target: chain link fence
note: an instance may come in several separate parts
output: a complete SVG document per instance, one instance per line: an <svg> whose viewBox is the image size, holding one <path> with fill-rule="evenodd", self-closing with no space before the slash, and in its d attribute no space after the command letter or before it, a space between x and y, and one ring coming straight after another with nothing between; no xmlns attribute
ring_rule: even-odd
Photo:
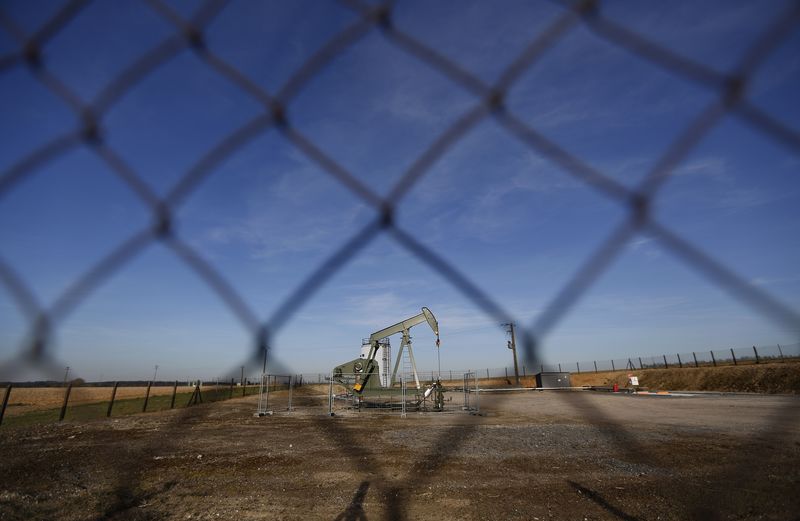
<svg viewBox="0 0 800 521"><path fill-rule="evenodd" d="M800 334L800 314L757 285L752 284L720 260L658 220L651 210L666 181L709 132L729 115L756 134L795 154L800 152L800 135L747 99L747 88L756 71L799 26L800 3L791 0L727 72L718 71L625 27L603 13L603 2L592 0L558 3L562 13L535 35L492 84L488 83L425 42L394 25L395 3L342 2L353 14L353 20L321 46L274 91L269 91L217 54L206 38L207 28L226 7L226 2L213 0L198 5L194 13L186 17L161 0L149 0L141 4L172 26L170 35L139 56L88 100L72 90L47 61L54 42L92 2L85 0L69 0L34 31L27 31L0 8L0 26L14 41L15 49L0 56L0 75L7 76L24 69L74 113L77 123L23 156L14 159L0 175L0 201L12 198L19 184L74 150L88 151L118 177L151 217L153 223L120 240L118 246L85 269L61 295L42 303L17 268L0 256L0 281L28 325L28 334L13 356L2 363L0 378L11 379L29 366L53 375L62 370L53 354L53 335L110 277L122 271L153 242L163 244L187 270L194 272L235 316L252 339L251 364L260 364L262 353L270 351L271 341L287 322L365 247L379 237L388 238L434 271L496 323L517 323L519 340L527 367L540 366L539 345L638 233L648 233L664 249L711 282L780 327ZM578 270L536 317L513 317L492 294L397 223L395 215L410 188L424 183L425 173L475 126L492 119L508 136L622 209L627 216L582 263ZM263 319L235 290L228 279L183 238L175 225L175 214L224 161L268 130L275 130L291 145L375 213L369 223L339 242L336 250L304 278L269 318ZM664 142L658 159L640 184L631 189L560 145L508 107L505 101L511 87L556 45L579 28L585 28L607 42L656 67L711 93L712 99L672 141ZM473 106L435 138L382 197L296 127L287 109L300 100L299 94L341 54L371 32L379 32L389 45L436 72L473 97ZM138 87L158 67L169 67L169 60L188 49L214 74L260 106L253 116L208 148L163 196L155 193L106 136L103 123L124 96ZM475 431L458 425L434 447L426 473L433 476ZM122 468L118 476L117 493L104 514L108 516L134 506L136 484L145 477L133 468ZM626 432L627 425L589 414L588 421L613 426L612 438L623 453L646 459ZM391 518L405 518L407 492L388 502ZM174 417L173 437L179 439L184 419L208 413L189 409ZM331 439L349 439L349 434L332 422L319 427ZM769 436L777 426L765 425L764 436ZM418 483L401 484L411 490Z"/></svg>

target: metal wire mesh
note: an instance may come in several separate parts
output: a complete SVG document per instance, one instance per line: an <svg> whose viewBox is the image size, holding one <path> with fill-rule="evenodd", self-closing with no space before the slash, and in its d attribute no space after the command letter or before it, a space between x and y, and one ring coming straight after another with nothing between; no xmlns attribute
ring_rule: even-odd
<svg viewBox="0 0 800 521"><path fill-rule="evenodd" d="M11 374L22 365L46 367L50 364L53 333L96 289L155 241L164 244L188 269L196 273L240 321L253 340L252 360L258 360L274 335L339 271L378 236L388 237L441 276L495 322L523 324L469 276L422 243L396 222L394 215L411 188L423 182L432 165L479 123L491 118L513 138L625 210L627 217L591 254L535 320L518 329L528 367L539 365L538 342L560 322L637 233L648 232L667 250L722 289L782 327L800 332L800 315L655 218L650 208L676 167L725 116L735 117L759 134L794 153L800 152L800 135L747 100L747 87L754 73L800 24L800 3L792 0L728 72L722 73L667 48L604 16L597 0L559 3L563 12L528 44L491 85L431 46L393 25L394 2L371 4L350 0L342 2L357 18L313 53L275 92L269 92L217 54L206 42L205 31L227 2L212 0L202 4L190 18L183 17L161 0L149 0L143 3L173 26L173 33L135 60L87 102L51 70L44 58L50 44L90 2L86 0L69 0L35 32L28 34L9 16L0 11L0 26L16 40L17 50L0 57L0 75L24 67L74 112L80 122L16 161L0 175L0 198L11 198L18 184L69 152L81 148L91 152L121 179L152 217L152 224L123 239L112 252L97 261L51 302L41 303L13 265L0 258L0 279L28 323L29 333L15 360L3 364L3 374ZM336 251L309 273L269 318L262 319L219 272L177 233L173 222L177 210L226 159L269 129L277 130L289 143L375 212L370 222L340 243ZM629 188L559 145L507 107L505 100L511 86L556 44L582 25L604 40L665 71L708 90L714 97L672 142L665 143L659 159L637 187ZM387 42L474 96L473 106L433 140L384 196L377 193L295 127L287 109L314 77L371 31L379 31ZM161 65L188 48L212 71L263 107L198 158L163 197L157 195L106 139L102 121L122 98ZM419 459L427 478L397 485L387 508L393 518L404 518L411 487L423 487L470 435L475 426L457 426L432 451ZM320 422L320 428L346 452L361 442L333 423ZM647 459L623 425L616 425L612 437L622 450L636 459ZM108 512L118 512L139 476L131 470L120 474L119 504L109 506ZM358 453L366 459L375 459L367 449ZM609 418L593 418L609 424Z"/></svg>

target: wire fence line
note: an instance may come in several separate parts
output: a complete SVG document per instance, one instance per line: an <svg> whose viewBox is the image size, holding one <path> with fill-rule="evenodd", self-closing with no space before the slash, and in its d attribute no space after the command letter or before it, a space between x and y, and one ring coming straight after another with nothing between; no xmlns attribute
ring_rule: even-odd
<svg viewBox="0 0 800 521"><path fill-rule="evenodd" d="M559 363L545 363L533 368L533 370L550 371L586 372L615 371L630 369L679 368L784 362L800 360L800 343L793 343L745 347L676 353L665 353L658 355L633 356L625 358L599 360L589 360Z"/></svg>
<svg viewBox="0 0 800 521"><path fill-rule="evenodd" d="M682 368L792 362L800 361L800 343L744 347L655 355L634 356L623 358L552 362L541 362L537 365L520 364L518 368L520 377L528 377L540 372L565 372L586 373L592 372L663 368ZM480 378L504 378L512 380L515 376L513 364L503 367L496 367L461 369L422 370L418 371L421 381L434 381L438 379L449 381L459 381L465 373L475 373ZM328 381L330 374L318 372L304 372L296 375L296 379L303 383L323 383Z"/></svg>
<svg viewBox="0 0 800 521"><path fill-rule="evenodd" d="M149 412L168 410L253 395L259 392L259 386L249 382L242 386L239 382L204 382L197 380L189 382L183 381L91 382L73 381L61 384L54 382L31 382L3 384L0 405L0 425L36 425L70 420L83 421Z"/></svg>
<svg viewBox="0 0 800 521"><path fill-rule="evenodd" d="M52 335L71 314L112 275L122 270L151 243L163 243L188 269L198 275L236 317L253 340L251 363L257 363L275 335L330 279L379 236L388 237L442 277L495 322L525 324L518 329L526 365L539 366L538 343L562 320L637 233L648 232L669 253L777 325L800 333L800 314L761 288L751 284L724 263L657 220L650 210L666 180L724 115L736 117L755 132L794 153L800 152L800 135L747 100L747 87L755 72L797 27L800 20L800 3L791 0L729 71L720 72L631 30L602 15L602 1L558 2L563 12L531 41L492 85L393 23L394 2L371 4L350 0L342 2L357 18L318 49L272 94L213 51L204 32L227 3L214 0L203 3L190 18L184 17L160 0L148 0L142 4L171 24L175 31L124 69L90 100L83 99L48 67L46 54L56 35L67 30L77 15L91 3L87 0L71 0L30 35L0 9L0 26L17 41L17 50L0 57L0 76L23 67L72 111L81 122L18 160L0 174L0 200L11 197L19 183L75 149L88 150L117 175L151 215L152 224L121 240L116 248L84 271L64 292L48 303L39 302L29 284L12 265L0 257L0 279L28 324L28 335L14 359L2 363L0 379L28 365L53 371ZM627 219L600 244L537 317L514 317L470 276L420 242L395 222L394 214L411 188L422 182L434 164L477 124L491 118L513 138L626 211ZM270 128L276 130L297 150L374 211L373 220L345 240L296 287L271 316L264 318L250 307L221 273L180 237L174 224L176 211L218 168L221 163ZM708 90L716 96L674 140L665 144L658 160L639 185L630 189L559 145L505 106L505 96L520 77L577 27L586 27L600 38L665 71ZM388 43L472 94L475 104L434 140L382 197L294 126L287 109L309 83L339 55L372 31L378 31ZM161 198L107 141L102 122L121 99L157 68L188 48L214 73L260 104L263 109L208 149ZM427 476L433 476L477 427L457 426L431 454L421 456ZM390 518L405 519L411 490L426 483L398 483L390 495ZM127 507L140 474L132 469L120 476L118 503L109 506L108 514ZM320 422L320 430L339 443L343 451L361 443L337 424ZM619 423L615 431L622 449L640 459L644 457ZM360 455L375 460L366 448Z"/></svg>

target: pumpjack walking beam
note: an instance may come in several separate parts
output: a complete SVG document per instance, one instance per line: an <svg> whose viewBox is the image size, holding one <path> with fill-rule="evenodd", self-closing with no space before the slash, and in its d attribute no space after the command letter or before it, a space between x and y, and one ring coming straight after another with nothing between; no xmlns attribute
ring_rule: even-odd
<svg viewBox="0 0 800 521"><path fill-rule="evenodd" d="M367 379L373 370L374 360L379 348L379 341L383 339L401 332L403 336L389 386L393 385L399 365L403 353L403 349L407 347L417 388L421 389L411 344L411 337L409 332L412 327L422 323L427 322L437 337L436 341L437 349L440 344L438 324L432 312L427 307L422 307L422 313L404 320L396 324L378 331L371 334L370 339L370 350L365 362L365 379L354 387L354 391L361 392L365 384Z"/></svg>

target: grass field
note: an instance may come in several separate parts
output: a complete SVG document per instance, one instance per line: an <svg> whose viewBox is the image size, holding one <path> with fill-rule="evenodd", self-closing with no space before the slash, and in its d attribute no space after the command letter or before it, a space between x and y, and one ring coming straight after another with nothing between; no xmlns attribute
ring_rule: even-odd
<svg viewBox="0 0 800 521"><path fill-rule="evenodd" d="M651 389L730 392L748 392L774 394L800 394L800 361L788 361L756 364L729 365L716 367L709 366L657 369L629 370L571 373L570 378L572 386L611 386L616 383L623 389L628 383L628 374L639 376L640 385ZM479 379L480 387L508 387L514 380L512 375L508 380L503 378ZM535 387L535 377L528 376L520 379L523 387ZM445 384L461 385L460 379Z"/></svg>
<svg viewBox="0 0 800 521"><path fill-rule="evenodd" d="M783 362L713 367L709 366L660 369L629 370L610 372L571 374L571 383L575 386L591 385L602 386L617 384L621 387L627 386L627 374L638 375L641 385L652 389L731 392L748 392L774 394L781 393L800 394L800 362Z"/></svg>
<svg viewBox="0 0 800 521"><path fill-rule="evenodd" d="M628 373L637 375L642 386L650 389L671 390L800 394L800 362L777 362L735 366L675 368L571 373L572 386L610 386L616 383L622 388L626 386ZM26 425L57 421L66 389L57 387L39 388L13 387L3 422L3 426ZM72 387L66 419L85 420L106 417L112 387ZM142 412L146 387L118 387L112 417ZM170 408L171 402L172 386L156 386L151 388L147 411L151 412ZM203 401L215 401L229 397L231 388L227 385L203 387ZM479 378L480 388L502 388L515 386L513 378ZM295 394L302 403L303 395L327 395L329 384L308 384ZM192 387L178 386L175 407L185 407L192 394ZM463 386L463 379L444 380L445 387L452 389ZM520 378L522 387L535 387L535 377L528 376ZM389 396L399 395L399 388L392 391L369 392L365 393ZM248 386L246 394L256 394L258 386ZM345 393L345 387L336 384L334 393ZM242 387L234 387L234 396L241 396ZM277 394L273 398L279 402L286 399Z"/></svg>
<svg viewBox="0 0 800 521"><path fill-rule="evenodd" d="M14 387L8 403L7 416L12 416L31 412L62 407L66 387ZM102 402L106 402L110 399L113 387L73 387L70 394L69 403L73 405L78 405ZM144 397L147 387L139 386L124 387L119 386L116 393L116 399L121 400ZM152 386L150 393L150 397L172 394L172 386ZM191 392L192 388L185 386L178 386L178 393Z"/></svg>
<svg viewBox="0 0 800 521"><path fill-rule="evenodd" d="M39 388L16 387L12 389L7 409L2 423L3 427L55 422L58 421L66 389L57 387ZM81 421L106 417L112 391L112 387L73 387L70 393L65 419ZM112 411L112 417L143 412L146 387L118 387ZM147 412L151 412L169 409L172 403L172 386L151 387L147 405ZM226 399L230 396L230 387L226 385L203 387L201 392L203 402L211 402ZM186 407L193 393L193 387L178 386L174 403L176 408ZM252 394L257 392L258 386L248 386L245 393ZM233 395L238 397L242 395L242 387L234 387Z"/></svg>

